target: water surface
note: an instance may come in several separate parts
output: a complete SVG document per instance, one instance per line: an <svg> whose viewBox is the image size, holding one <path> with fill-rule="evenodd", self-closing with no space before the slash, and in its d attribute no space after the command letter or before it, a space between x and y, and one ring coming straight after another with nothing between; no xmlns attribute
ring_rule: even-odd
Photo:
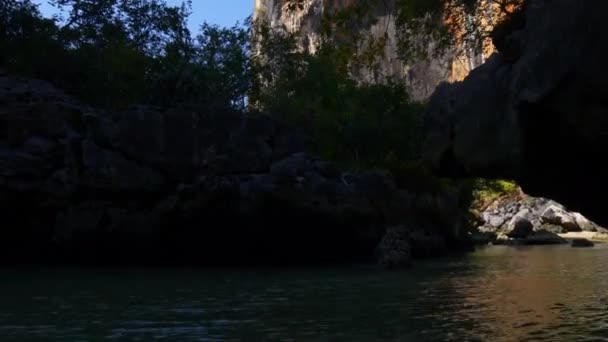
<svg viewBox="0 0 608 342"><path fill-rule="evenodd" d="M578 249L567 246L533 247L487 247L464 257L420 263L408 272L385 272L366 266L318 269L200 270L168 270L132 269L110 270L61 269L0 269L0 341L340 341L608 341L608 245L599 245L591 249Z"/></svg>

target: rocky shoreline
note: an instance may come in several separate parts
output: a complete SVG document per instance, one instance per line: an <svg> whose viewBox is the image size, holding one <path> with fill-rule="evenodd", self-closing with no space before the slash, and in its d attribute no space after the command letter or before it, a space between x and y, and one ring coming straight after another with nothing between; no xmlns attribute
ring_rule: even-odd
<svg viewBox="0 0 608 342"><path fill-rule="evenodd" d="M254 117L231 111L219 112L188 108L172 109L138 107L118 112L102 110L83 105L46 82L19 78L0 73L0 211L6 226L0 245L0 263L39 263L193 265L325 264L351 262L376 262L387 268L407 268L412 260L471 250L475 243L512 244L550 244L568 242L558 234L584 231L605 234L607 230L553 201L519 194L502 198L481 209L477 217L477 229L473 231L467 218L468 204L463 202L458 189L421 193L400 188L391 176L382 172L348 172L337 165L309 154L307 138L297 131L267 117Z"/></svg>
<svg viewBox="0 0 608 342"><path fill-rule="evenodd" d="M164 108L136 107L121 111L108 111L85 106L46 82L19 78L0 73L0 210L5 227L0 245L0 262L184 265L296 264L300 263L327 264L337 262L378 261L384 264L391 252L381 246L389 245L404 252L396 263L404 266L411 258L423 258L471 248L466 233L465 208L456 193L418 194L399 188L389 175L379 172L347 172L334 163L321 160L307 153L307 138L296 130L264 116L249 116L228 110L192 108ZM391 241L390 226L406 231L407 238Z"/></svg>
<svg viewBox="0 0 608 342"><path fill-rule="evenodd" d="M477 215L477 231L474 235L474 240L479 243L526 245L559 244L569 243L574 239L590 239L601 240L607 234L608 230L591 221L580 213L568 211L566 207L552 200L528 196L518 189L518 191L504 196L481 208Z"/></svg>
<svg viewBox="0 0 608 342"><path fill-rule="evenodd" d="M473 243L548 244L567 242L560 234L584 231L605 234L605 229L554 201L522 195L502 198L492 205L479 209L475 231L468 220L469 203L464 203L457 188L422 194L400 187L392 176L381 172L350 172L310 154L308 137L295 129L263 115L251 116L225 108L161 108L140 106L114 111L88 107L45 81L18 78L0 71L0 213L5 227L0 242L0 263L29 262L41 263L217 265L317 263L375 261L387 267L408 267L410 260L470 249ZM605 225L608 219L600 199L607 190L602 156L606 150L604 85L603 66L604 37L587 39L587 32L603 25L602 6L595 2L583 2L534 0L525 13L526 21L501 37L500 46L517 47L512 51L500 50L462 82L438 86L425 113L424 159L441 175L455 177L514 178L528 194L551 197ZM577 157L561 163L565 155ZM556 50L565 41L569 45Z"/></svg>

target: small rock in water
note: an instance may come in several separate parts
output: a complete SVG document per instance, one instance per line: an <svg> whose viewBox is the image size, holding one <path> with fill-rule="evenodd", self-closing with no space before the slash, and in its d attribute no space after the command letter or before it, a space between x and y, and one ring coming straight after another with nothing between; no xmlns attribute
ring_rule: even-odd
<svg viewBox="0 0 608 342"><path fill-rule="evenodd" d="M587 239L582 238L572 239L571 246L574 247L593 247L594 245L595 244L591 241Z"/></svg>

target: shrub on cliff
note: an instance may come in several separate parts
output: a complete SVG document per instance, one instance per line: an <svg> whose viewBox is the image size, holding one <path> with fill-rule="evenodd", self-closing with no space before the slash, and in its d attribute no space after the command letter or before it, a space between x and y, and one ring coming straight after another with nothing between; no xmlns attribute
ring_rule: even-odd
<svg viewBox="0 0 608 342"><path fill-rule="evenodd" d="M499 179L474 179L468 181L468 185L471 189L473 196L473 201L472 205L473 209L477 210L482 209L496 200L503 197L512 196L520 194L521 189L519 187L515 182Z"/></svg>

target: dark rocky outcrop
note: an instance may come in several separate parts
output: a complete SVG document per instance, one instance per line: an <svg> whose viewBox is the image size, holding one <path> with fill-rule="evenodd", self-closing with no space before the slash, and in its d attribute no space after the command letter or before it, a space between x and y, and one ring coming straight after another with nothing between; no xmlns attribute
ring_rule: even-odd
<svg viewBox="0 0 608 342"><path fill-rule="evenodd" d="M604 158L608 147L608 105L605 100L608 94L608 69L605 65L605 58L608 54L608 36L600 34L605 29L605 15L608 11L608 3L602 1L530 0L519 23L503 26L503 32L496 36L499 50L486 63L475 70L462 82L440 86L433 95L426 120L428 139L426 143L426 158L442 173L453 177L468 176L516 179L529 195L552 198L566 205L570 210L579 211L603 226L608 225L608 214L602 199L608 191L607 168Z"/></svg>
<svg viewBox="0 0 608 342"><path fill-rule="evenodd" d="M13 78L3 74L0 78L0 215L3 225L0 247L0 262L50 262L172 264L233 264L319 263L372 261L387 226L401 225L407 228L412 253L415 257L441 254L462 245L465 236L458 196L449 193L438 195L414 195L397 187L390 176L378 172L346 173L333 163L320 160L306 153L307 139L295 130L264 116L249 117L237 112L191 108L170 109L138 107L118 112L98 110L81 104L45 82ZM409 257L404 254L398 263L403 265Z"/></svg>

